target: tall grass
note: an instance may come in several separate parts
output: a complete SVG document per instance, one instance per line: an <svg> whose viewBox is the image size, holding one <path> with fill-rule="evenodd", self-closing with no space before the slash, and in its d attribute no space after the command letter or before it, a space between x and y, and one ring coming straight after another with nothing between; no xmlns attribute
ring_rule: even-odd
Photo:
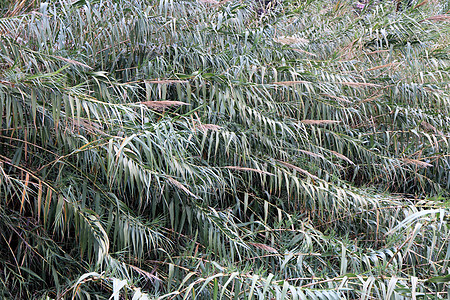
<svg viewBox="0 0 450 300"><path fill-rule="evenodd" d="M449 5L447 1L412 2L411 7L397 12L391 2L374 3L358 13L350 1L281 1L264 11L253 1L57 1L10 5L0 20L0 262L0 296L15 299L376 299L446 298L450 250L448 225L450 177L450 116Z"/></svg>

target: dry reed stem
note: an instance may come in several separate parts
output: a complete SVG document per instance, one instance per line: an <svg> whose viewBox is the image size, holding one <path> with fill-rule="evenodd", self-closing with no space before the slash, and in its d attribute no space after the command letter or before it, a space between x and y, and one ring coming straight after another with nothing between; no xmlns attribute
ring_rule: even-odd
<svg viewBox="0 0 450 300"><path fill-rule="evenodd" d="M311 152L310 151L302 150L300 149L299 151L310 156L324 159L326 158L320 154Z"/></svg>
<svg viewBox="0 0 450 300"><path fill-rule="evenodd" d="M336 156L344 160L353 165L357 165L355 163L348 158L342 154L332 150L329 151L332 153Z"/></svg>
<svg viewBox="0 0 450 300"><path fill-rule="evenodd" d="M212 124L198 124L200 125L195 125L195 128L199 129L200 131L207 132L208 130L217 131L221 129L222 129L222 127L218 125Z"/></svg>
<svg viewBox="0 0 450 300"><path fill-rule="evenodd" d="M309 40L303 38L291 37L281 36L278 38L273 38L273 41L284 45L299 44L305 44L309 43Z"/></svg>
<svg viewBox="0 0 450 300"><path fill-rule="evenodd" d="M343 85L354 87L382 87L381 85L377 84L370 83L352 82L337 82Z"/></svg>
<svg viewBox="0 0 450 300"><path fill-rule="evenodd" d="M164 84L182 83L188 83L188 81L184 80L166 79L162 79L164 80L146 80L143 82L147 83Z"/></svg>
<svg viewBox="0 0 450 300"><path fill-rule="evenodd" d="M149 101L141 102L139 103L145 105L150 108L158 111L162 111L169 107L178 106L189 105L191 104L179 101L173 101L166 100L162 101Z"/></svg>
<svg viewBox="0 0 450 300"><path fill-rule="evenodd" d="M64 61L72 64L82 66L92 70L93 68L88 65L85 64L77 61L75 60L69 59L59 56L53 56L53 57Z"/></svg>
<svg viewBox="0 0 450 300"><path fill-rule="evenodd" d="M445 21L450 22L450 14L444 14L442 15L438 15L430 17L427 18L421 21L422 22L426 20L429 21Z"/></svg>
<svg viewBox="0 0 450 300"><path fill-rule="evenodd" d="M252 168L243 167L235 166L225 166L224 168L235 170L248 171L256 172L257 173L267 175L274 176L274 174L269 172Z"/></svg>
<svg viewBox="0 0 450 300"><path fill-rule="evenodd" d="M327 97L332 98L336 100L342 101L348 103L352 103L352 102L344 98L335 96L329 94L323 93L324 94L320 94Z"/></svg>
<svg viewBox="0 0 450 300"><path fill-rule="evenodd" d="M429 163L414 159L403 158L402 161L408 164L412 164L417 166L419 167L423 167L423 168L432 166L432 164L429 164Z"/></svg>
<svg viewBox="0 0 450 300"><path fill-rule="evenodd" d="M76 126L78 129L83 128L87 131L94 134L99 133L103 135L107 135L107 133L102 130L103 126L99 123L88 120L76 118L70 118L72 122L72 126L74 130Z"/></svg>
<svg viewBox="0 0 450 300"><path fill-rule="evenodd" d="M168 181L173 185L180 189L189 195L195 198L199 198L194 194L181 183L180 182L176 180L171 177L167 177Z"/></svg>
<svg viewBox="0 0 450 300"><path fill-rule="evenodd" d="M390 52L390 50L378 50L374 51L365 53L367 55L377 54L379 53Z"/></svg>
<svg viewBox="0 0 450 300"><path fill-rule="evenodd" d="M300 49L294 48L292 48L292 50L298 52L307 54L312 56L317 57L317 55L313 53Z"/></svg>
<svg viewBox="0 0 450 300"><path fill-rule="evenodd" d="M387 64L374 67L370 68L364 71L367 71L365 72L372 71L380 69L389 67L398 65L400 63L394 62Z"/></svg>
<svg viewBox="0 0 450 300"><path fill-rule="evenodd" d="M416 9L428 3L429 0L425 0L415 6L414 9Z"/></svg>
<svg viewBox="0 0 450 300"><path fill-rule="evenodd" d="M279 163L287 167L297 171L314 179L318 180L320 179L316 176L301 168L296 166L289 163L278 160L277 160Z"/></svg>
<svg viewBox="0 0 450 300"><path fill-rule="evenodd" d="M199 2L209 4L219 4L219 2L214 0L198 0Z"/></svg>
<svg viewBox="0 0 450 300"><path fill-rule="evenodd" d="M248 244L249 244L255 247L266 251L270 253L278 254L278 251L274 248L270 246L264 244L258 243L253 243L249 242Z"/></svg>
<svg viewBox="0 0 450 300"><path fill-rule="evenodd" d="M339 123L342 121L334 120L310 120L307 119L299 121L304 124L313 125L333 124Z"/></svg>
<svg viewBox="0 0 450 300"><path fill-rule="evenodd" d="M298 84L308 84L312 82L306 81L283 81L281 82L273 82L273 84L287 86L292 86Z"/></svg>
<svg viewBox="0 0 450 300"><path fill-rule="evenodd" d="M383 94L378 94L374 96L366 99L361 100L359 103L363 103L370 102L377 99L378 98L383 96Z"/></svg>

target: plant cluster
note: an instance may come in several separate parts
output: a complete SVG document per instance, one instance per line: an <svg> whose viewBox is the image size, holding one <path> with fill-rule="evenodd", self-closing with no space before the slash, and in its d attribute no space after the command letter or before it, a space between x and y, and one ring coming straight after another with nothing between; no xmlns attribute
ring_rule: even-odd
<svg viewBox="0 0 450 300"><path fill-rule="evenodd" d="M57 0L45 2L19 1L6 7L1 1L0 36L0 299L445 299L447 295L450 254L449 210L450 182L450 2L442 0L412 2L410 7L398 12L389 1L380 1L361 13L355 12L352 1L281 1L262 11L259 4L249 0L214 1Z"/></svg>

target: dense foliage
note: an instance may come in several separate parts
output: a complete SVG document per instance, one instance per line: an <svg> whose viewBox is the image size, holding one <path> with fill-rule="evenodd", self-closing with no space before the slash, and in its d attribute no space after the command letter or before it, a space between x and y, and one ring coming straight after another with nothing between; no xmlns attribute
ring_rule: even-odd
<svg viewBox="0 0 450 300"><path fill-rule="evenodd" d="M267 5L248 0L215 1L63 0L45 2L27 1L0 1L0 263L0 298L15 299L324 299L446 299L450 256L449 208L450 174L450 1L411 1L412 5L397 13L391 1L381 1L356 9L353 1L284 1Z"/></svg>

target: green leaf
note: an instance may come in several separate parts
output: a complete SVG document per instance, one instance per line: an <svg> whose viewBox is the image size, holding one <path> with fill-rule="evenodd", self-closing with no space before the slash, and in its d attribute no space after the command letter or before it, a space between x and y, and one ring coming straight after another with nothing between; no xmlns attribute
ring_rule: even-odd
<svg viewBox="0 0 450 300"><path fill-rule="evenodd" d="M450 281L450 275L446 275L444 276L439 276L433 277L427 280L427 282L436 283L445 283Z"/></svg>

